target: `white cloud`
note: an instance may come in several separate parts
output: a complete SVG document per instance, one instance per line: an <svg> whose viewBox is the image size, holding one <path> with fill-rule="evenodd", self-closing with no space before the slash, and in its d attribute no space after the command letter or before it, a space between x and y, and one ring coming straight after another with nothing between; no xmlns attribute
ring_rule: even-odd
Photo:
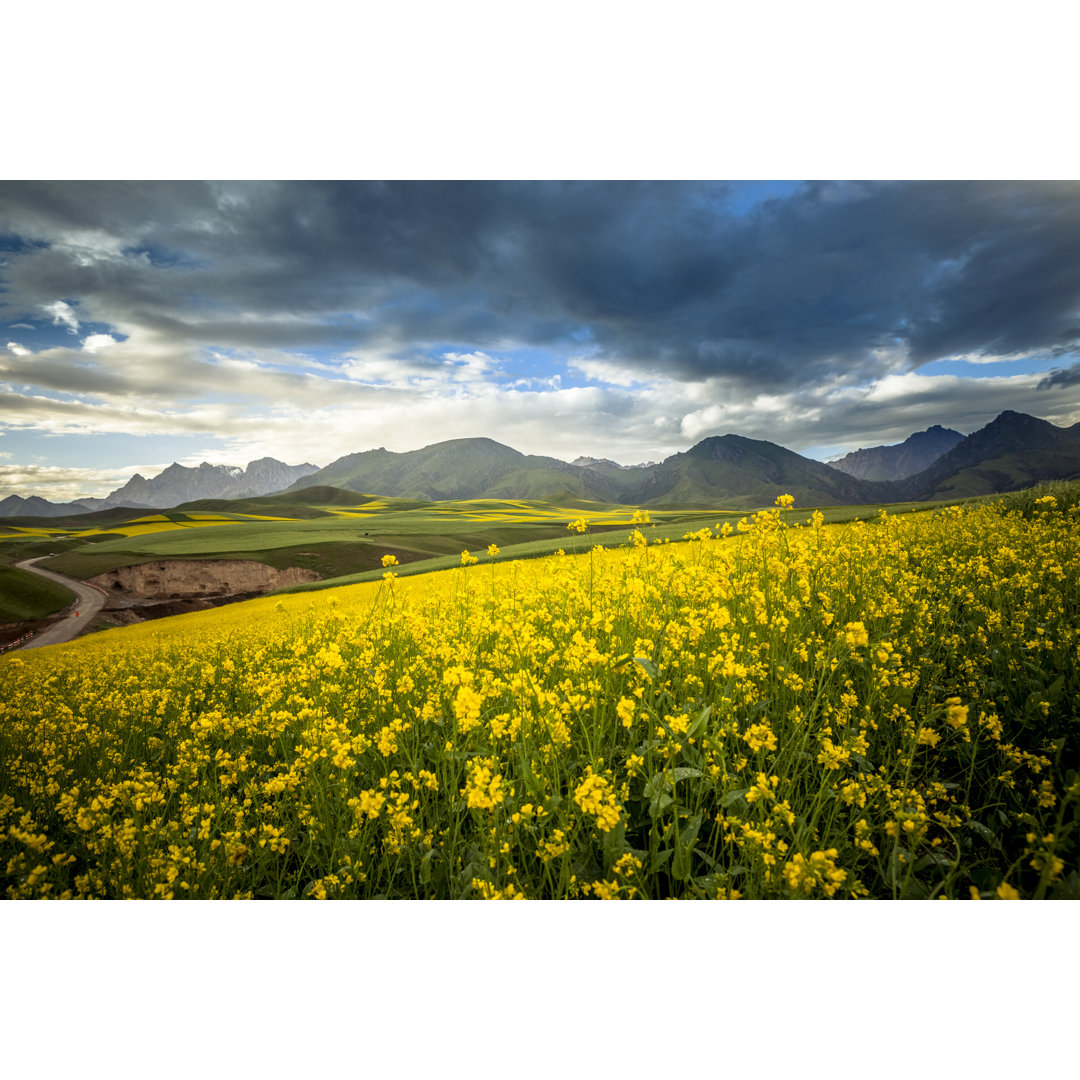
<svg viewBox="0 0 1080 1080"><path fill-rule="evenodd" d="M72 501L81 497L103 497L124 484L136 471L148 476L157 474L167 466L156 464L102 469L39 465L12 466L0 465L0 499L16 494L26 497L34 495L59 503Z"/></svg>
<svg viewBox="0 0 1080 1080"><path fill-rule="evenodd" d="M31 351L17 342L8 342L6 346L7 350L17 356L23 357L31 355Z"/></svg>
<svg viewBox="0 0 1080 1080"><path fill-rule="evenodd" d="M53 317L53 326L63 325L67 326L70 333L77 333L80 325L73 308L63 300L58 300L51 304L41 305L42 310Z"/></svg>
<svg viewBox="0 0 1080 1080"><path fill-rule="evenodd" d="M903 374L889 374L875 382L861 393L856 390L855 397L860 396L870 402L882 403L896 401L919 395L955 389L960 380L958 376L944 375L934 376L911 372Z"/></svg>
<svg viewBox="0 0 1080 1080"><path fill-rule="evenodd" d="M19 329L34 330L34 328L31 324L23 323L15 323L10 325L10 329Z"/></svg>
<svg viewBox="0 0 1080 1080"><path fill-rule="evenodd" d="M613 362L599 360L584 356L574 356L567 361L567 366L570 371L575 371L592 381L620 387L653 386L668 382L666 378L651 373L646 374Z"/></svg>
<svg viewBox="0 0 1080 1080"><path fill-rule="evenodd" d="M109 334L102 334L92 334L85 338L82 343L82 349L84 352L97 353L103 349L113 345L117 344L117 340Z"/></svg>
<svg viewBox="0 0 1080 1080"><path fill-rule="evenodd" d="M1017 352L1002 354L968 352L941 357L934 363L961 362L974 365L990 365L1000 363L1013 362L1030 358L1030 352Z"/></svg>
<svg viewBox="0 0 1080 1080"><path fill-rule="evenodd" d="M449 369L450 377L455 381L479 381L502 374L498 361L480 350L468 353L460 353L448 352L443 354L444 368Z"/></svg>

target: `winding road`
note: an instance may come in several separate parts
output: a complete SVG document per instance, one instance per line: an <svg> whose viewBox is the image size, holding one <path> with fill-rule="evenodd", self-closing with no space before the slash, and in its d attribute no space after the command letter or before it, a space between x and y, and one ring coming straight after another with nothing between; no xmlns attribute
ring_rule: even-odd
<svg viewBox="0 0 1080 1080"><path fill-rule="evenodd" d="M37 566L39 558L17 562L16 567L55 581L76 594L77 600L70 613L60 621L34 635L21 649L25 649L65 642L75 637L102 608L107 597L107 593L95 586Z"/></svg>

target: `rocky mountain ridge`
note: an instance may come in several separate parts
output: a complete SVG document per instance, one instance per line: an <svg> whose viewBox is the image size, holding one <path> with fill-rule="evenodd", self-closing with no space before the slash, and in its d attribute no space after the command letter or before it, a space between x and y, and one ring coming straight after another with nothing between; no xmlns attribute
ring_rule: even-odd
<svg viewBox="0 0 1080 1080"><path fill-rule="evenodd" d="M901 443L859 449L827 464L833 468L860 479L876 481L889 481L906 479L921 472L962 441L965 437L959 432L936 424L923 431L914 433Z"/></svg>
<svg viewBox="0 0 1080 1080"><path fill-rule="evenodd" d="M12 494L0 502L0 517L59 517L83 510L93 511L121 506L139 509L167 509L189 501L213 498L233 499L271 494L286 488L295 482L318 471L318 467L310 463L291 466L269 456L248 463L246 467L203 463L193 468L174 463L157 475L149 479L138 473L103 499L86 497L66 504L52 503L37 496L23 497Z"/></svg>

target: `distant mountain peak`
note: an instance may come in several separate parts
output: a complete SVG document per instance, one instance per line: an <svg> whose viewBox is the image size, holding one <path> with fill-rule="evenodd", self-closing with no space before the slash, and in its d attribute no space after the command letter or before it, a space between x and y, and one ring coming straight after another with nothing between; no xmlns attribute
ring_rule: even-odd
<svg viewBox="0 0 1080 1080"><path fill-rule="evenodd" d="M581 468L601 467L599 466L618 468L620 469L625 467L610 459L585 456L580 456L569 463L572 465Z"/></svg>
<svg viewBox="0 0 1080 1080"><path fill-rule="evenodd" d="M234 465L217 465L204 461L194 468L174 462L154 478L148 479L136 473L128 482L101 501L102 506L129 505L133 503L159 509L169 508L186 502L212 498L237 498L264 495L284 490L297 480L318 471L317 467L309 463L292 467L269 456L252 462L245 468Z"/></svg>
<svg viewBox="0 0 1080 1080"><path fill-rule="evenodd" d="M905 479L918 474L963 441L964 435L936 424L923 431L914 433L901 443L859 449L827 464L831 467L859 479L875 481L893 481Z"/></svg>
<svg viewBox="0 0 1080 1080"><path fill-rule="evenodd" d="M1009 410L1004 410L982 430L995 430L999 428L1011 428L1047 430L1056 426L1047 421L1027 414Z"/></svg>

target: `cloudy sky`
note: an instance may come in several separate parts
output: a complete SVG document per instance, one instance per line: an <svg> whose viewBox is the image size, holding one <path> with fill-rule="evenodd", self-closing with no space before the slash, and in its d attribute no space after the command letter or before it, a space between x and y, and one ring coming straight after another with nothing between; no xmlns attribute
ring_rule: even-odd
<svg viewBox="0 0 1080 1080"><path fill-rule="evenodd" d="M0 491L62 499L107 493L137 470L149 476L174 461L242 464L264 455L323 466L342 454L383 446L400 452L456 437L489 436L523 451L571 459L582 453L632 463L660 459L708 436L730 432L773 441L821 460L941 423L969 434L1009 407L1065 425L1080 419L1080 184L1070 182L368 183L32 182L0 182Z"/></svg>

